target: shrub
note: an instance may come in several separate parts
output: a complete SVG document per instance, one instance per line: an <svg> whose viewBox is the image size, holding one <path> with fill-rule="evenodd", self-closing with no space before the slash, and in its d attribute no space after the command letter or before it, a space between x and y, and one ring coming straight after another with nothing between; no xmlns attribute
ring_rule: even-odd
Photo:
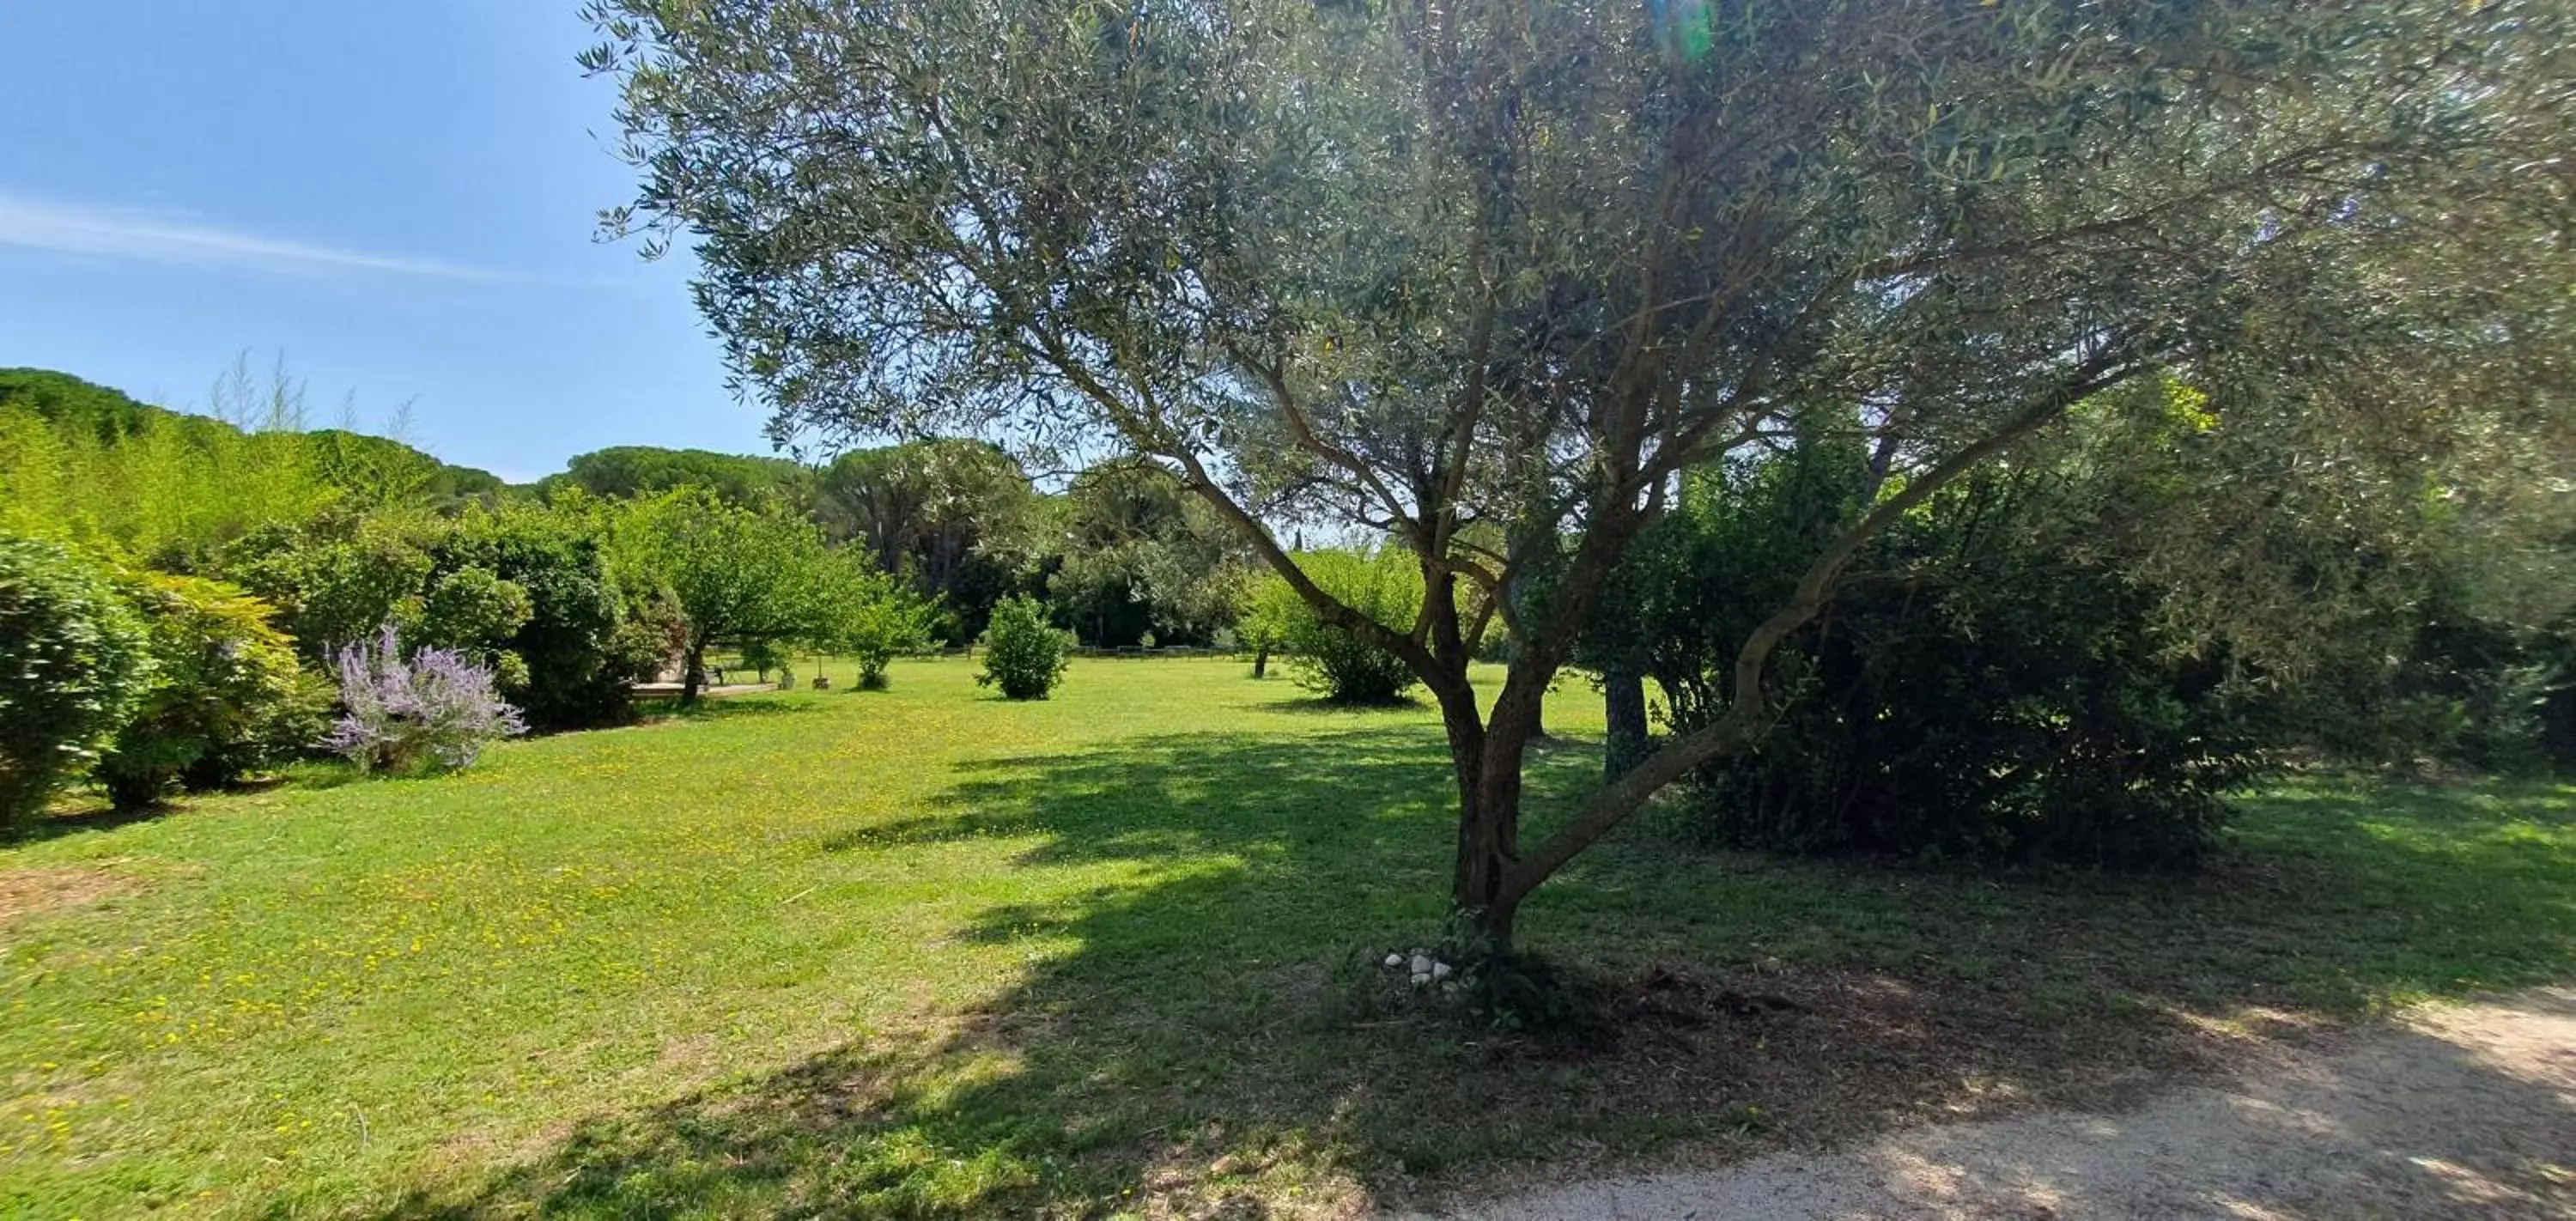
<svg viewBox="0 0 2576 1221"><path fill-rule="evenodd" d="M414 645L454 650L494 670L503 693L538 727L561 730L614 722L628 715L628 685L650 674L661 658L643 658L617 636L631 609L610 569L604 542L606 514L585 502L560 506L475 507L452 519L396 511L360 516L338 511L297 526L279 525L255 533L227 552L220 573L281 608L280 620L312 668L329 671L341 646L370 636L390 622Z"/></svg>
<svg viewBox="0 0 2576 1221"><path fill-rule="evenodd" d="M849 621L842 643L846 652L856 660L859 688L879 691L887 687L890 663L897 655L923 647L929 639L930 608L901 587L892 587L884 599L867 604Z"/></svg>
<svg viewBox="0 0 2576 1221"><path fill-rule="evenodd" d="M645 600L624 598L611 576L597 526L580 509L514 506L468 513L442 548L442 560L487 572L522 591L530 613L500 643L519 667L519 682L503 672L503 692L536 729L588 727L622 720L630 713L629 685L652 675L667 655L654 625L640 620Z"/></svg>
<svg viewBox="0 0 2576 1221"><path fill-rule="evenodd" d="M2187 867L2211 845L2228 812L2222 798L2260 766L2272 711L2235 681L2223 643L2181 641L2160 626L2161 594L2082 548L2090 510L2064 483L2027 473L1958 484L1871 542L1826 613L1783 646L1772 669L1785 705L1756 750L1698 771L1683 818L1692 833L1727 844L1801 852L1852 852L2113 868ZM1632 663L1662 686L1671 727L1686 732L1725 714L1738 642L1789 590L1818 547L1867 496L1864 455L1820 442L1780 456L1694 475L1682 505L1644 533L1614 579L1589 661Z"/></svg>
<svg viewBox="0 0 2576 1221"><path fill-rule="evenodd" d="M279 624L293 638L300 653L317 668L329 670L343 647L365 641L383 623L416 625L423 610L423 592L436 568L435 548L445 524L427 516L392 513L361 515L337 510L301 524L275 523L249 533L226 549L214 574L245 588L280 610Z"/></svg>
<svg viewBox="0 0 2576 1221"><path fill-rule="evenodd" d="M809 601L811 622L805 633L808 643L817 650L848 655L857 662L859 689L884 689L891 660L899 654L923 647L929 638L933 610L906 583L877 568L859 553L846 550L832 553L813 573Z"/></svg>
<svg viewBox="0 0 2576 1221"><path fill-rule="evenodd" d="M270 607L233 586L205 579L145 572L124 579L124 593L147 625L153 671L136 711L97 763L97 777L118 809L132 809L158 802L183 783L199 789L224 784L313 740L328 697L320 699L297 664L291 641L269 623Z"/></svg>
<svg viewBox="0 0 2576 1221"><path fill-rule="evenodd" d="M996 604L980 644L984 654L984 669L978 676L979 685L998 686L1004 697L1013 700L1046 699L1066 670L1073 637L1049 623L1043 603L1026 597L1013 597Z"/></svg>
<svg viewBox="0 0 2576 1221"><path fill-rule="evenodd" d="M12 825L41 811L66 776L77 775L129 716L150 673L149 641L144 627L100 571L58 546L11 536L0 536L0 825Z"/></svg>
<svg viewBox="0 0 2576 1221"><path fill-rule="evenodd" d="M249 735L237 740L213 742L180 776L180 788L190 793L223 788L254 772L278 767L309 751L332 728L336 691L333 681L299 664L284 700L271 708Z"/></svg>
<svg viewBox="0 0 2576 1221"><path fill-rule="evenodd" d="M1256 581L1241 619L1259 641L1284 653L1295 682L1337 704L1395 703L1418 681L1410 667L1395 654L1323 622L1285 580L1271 573ZM1409 630L1420 611L1423 595L1419 568L1408 554L1388 547L1370 551L1315 551L1298 554L1295 562L1319 587L1370 618L1401 631Z"/></svg>
<svg viewBox="0 0 2576 1221"><path fill-rule="evenodd" d="M502 685L522 690L530 679L525 661L505 646L531 619L535 610L526 589L479 565L467 565L440 573L425 585L417 618L408 628L414 639L423 646L450 649L472 657L493 669Z"/></svg>
<svg viewBox="0 0 2576 1221"><path fill-rule="evenodd" d="M1801 851L1849 851L2121 869L2194 865L2227 819L2226 793L2255 775L2261 759L2260 709L2229 684L2222 659L2175 652L2151 627L2152 598L2116 576L2074 563L1999 557L1921 585L1854 588L1837 602L1830 630L1808 634L1788 658L1801 693L1757 751L1703 771L1696 779L1709 829L1724 843Z"/></svg>
<svg viewBox="0 0 2576 1221"><path fill-rule="evenodd" d="M853 637L849 651L857 665L857 689L882 690L889 686L888 673L892 659L905 649L918 647L926 639L926 633L910 637L900 636L886 624L868 626Z"/></svg>
<svg viewBox="0 0 2576 1221"><path fill-rule="evenodd" d="M2377 633L2351 632L2354 643L2379 644L2374 666L2348 666L2333 684L2313 683L2300 692L2302 721L2316 745L2355 761L2387 765L2437 760L2508 775L2537 775L2576 764L2576 736L2568 733L2576 706L2576 616L2540 629L2481 612L2457 578L2444 573L2429 594L2382 616Z"/></svg>
<svg viewBox="0 0 2576 1221"><path fill-rule="evenodd" d="M519 712L496 695L494 674L453 651L426 647L405 658L397 630L389 623L373 646L358 644L343 649L336 661L343 714L324 744L368 771L408 772L470 767L488 742L525 731Z"/></svg>

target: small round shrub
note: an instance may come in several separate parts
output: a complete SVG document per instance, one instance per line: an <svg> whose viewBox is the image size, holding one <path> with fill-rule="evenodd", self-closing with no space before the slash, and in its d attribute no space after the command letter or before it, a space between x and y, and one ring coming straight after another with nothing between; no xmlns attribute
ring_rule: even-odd
<svg viewBox="0 0 2576 1221"><path fill-rule="evenodd" d="M997 602L980 643L985 665L977 680L980 685L997 686L1007 700L1045 699L1064 675L1073 641L1070 634L1052 626L1042 603L1022 596Z"/></svg>
<svg viewBox="0 0 2576 1221"><path fill-rule="evenodd" d="M1295 682L1337 704L1380 704L1400 701L1419 679L1398 655L1323 622L1283 578L1269 574L1254 586L1243 618L1262 643L1285 654ZM1389 547L1370 552L1312 551L1295 557L1300 569L1325 592L1377 622L1408 630L1420 612L1423 596L1419 567L1408 554Z"/></svg>
<svg viewBox="0 0 2576 1221"><path fill-rule="evenodd" d="M14 825L41 812L66 777L78 775L131 714L151 669L146 629L100 570L57 545L0 535L0 826Z"/></svg>
<svg viewBox="0 0 2576 1221"><path fill-rule="evenodd" d="M1418 679L1402 658L1374 644L1361 640L1338 628L1317 622L1295 639L1289 665L1295 682L1337 704L1383 704L1399 702Z"/></svg>
<svg viewBox="0 0 2576 1221"><path fill-rule="evenodd" d="M123 579L123 593L148 626L153 672L136 711L98 761L95 774L118 809L152 805L184 783L197 789L226 783L311 741L319 731L319 708L288 638L270 624L270 606L233 586L200 578L144 572Z"/></svg>
<svg viewBox="0 0 2576 1221"><path fill-rule="evenodd" d="M852 626L847 641L848 651L857 663L858 689L882 690L888 687L890 662L901 652L921 647L928 637L922 627L923 617L912 610L919 603L901 604L890 601L868 609Z"/></svg>

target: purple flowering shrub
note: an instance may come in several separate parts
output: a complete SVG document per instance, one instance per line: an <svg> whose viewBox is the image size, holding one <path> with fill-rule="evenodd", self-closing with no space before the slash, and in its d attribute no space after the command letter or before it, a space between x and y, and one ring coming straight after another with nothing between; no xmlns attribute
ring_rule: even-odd
<svg viewBox="0 0 2576 1221"><path fill-rule="evenodd" d="M362 770L402 772L461 769L473 763L486 743L526 731L519 710L497 697L494 672L449 649L421 648L405 658L396 629L388 623L373 646L363 642L342 649L335 660L343 714L322 744L354 761Z"/></svg>

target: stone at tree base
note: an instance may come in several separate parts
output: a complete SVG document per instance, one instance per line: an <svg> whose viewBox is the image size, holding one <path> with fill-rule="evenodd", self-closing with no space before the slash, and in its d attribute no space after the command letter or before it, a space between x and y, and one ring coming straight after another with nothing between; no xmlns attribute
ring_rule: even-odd
<svg viewBox="0 0 2576 1221"><path fill-rule="evenodd" d="M828 676L818 675L812 682L812 689L817 691L830 690L831 681Z"/></svg>
<svg viewBox="0 0 2576 1221"><path fill-rule="evenodd" d="M1417 976L1428 976L1432 970L1435 962L1427 956L1417 952L1412 958L1410 964L1411 972Z"/></svg>
<svg viewBox="0 0 2576 1221"><path fill-rule="evenodd" d="M1405 965L1405 958L1402 954L1390 953L1384 960L1382 965L1389 970L1401 968Z"/></svg>

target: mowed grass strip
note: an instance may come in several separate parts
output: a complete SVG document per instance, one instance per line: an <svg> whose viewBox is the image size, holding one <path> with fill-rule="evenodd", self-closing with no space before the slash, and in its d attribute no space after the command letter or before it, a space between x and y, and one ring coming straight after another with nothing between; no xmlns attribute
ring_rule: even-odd
<svg viewBox="0 0 2576 1221"><path fill-rule="evenodd" d="M1552 884L1524 918L1532 946L1611 980L1618 1035L1575 1048L1498 1035L1396 1000L1367 960L1430 938L1442 917L1452 805L1441 734L1428 708L1334 711L1228 661L1082 660L1054 701L1009 705L977 689L964 661L899 664L890 692L808 691L736 698L661 724L507 744L460 777L297 786L199 801L153 821L90 826L1 850L0 1215L110 1217L161 1209L217 1215L943 1215L1350 1211L1505 1163L1646 1154L1677 1140L1746 1151L1914 1119L2077 1101L2222 1063L2231 1041L2342 1020L2386 1005L2576 975L2576 790L2539 784L2387 789L2317 780L2258 795L2217 868L2196 879L2020 878L1680 852L1651 825L1631 829ZM1575 682L1549 710L1559 738L1534 763L1541 821L1597 780L1598 703Z"/></svg>

